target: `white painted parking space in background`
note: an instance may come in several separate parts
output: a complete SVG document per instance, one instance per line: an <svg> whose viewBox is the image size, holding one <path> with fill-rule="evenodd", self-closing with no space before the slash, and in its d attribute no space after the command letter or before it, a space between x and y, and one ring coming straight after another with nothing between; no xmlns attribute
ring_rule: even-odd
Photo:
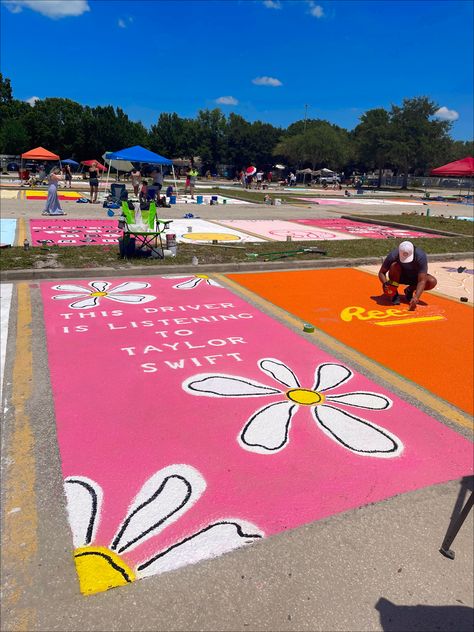
<svg viewBox="0 0 474 632"><path fill-rule="evenodd" d="M4 370L6 354L6 347L8 335L8 331L10 311L12 292L12 284L1 284L0 287L0 367L1 371L0 386L0 402L2 397L2 391L4 375Z"/></svg>

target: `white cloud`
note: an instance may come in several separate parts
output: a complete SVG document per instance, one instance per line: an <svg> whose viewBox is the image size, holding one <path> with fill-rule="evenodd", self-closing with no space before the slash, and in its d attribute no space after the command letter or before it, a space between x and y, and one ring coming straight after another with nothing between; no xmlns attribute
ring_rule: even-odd
<svg viewBox="0 0 474 632"><path fill-rule="evenodd" d="M433 115L441 119L449 121L455 121L459 119L459 114L457 111L448 109L446 106L441 106Z"/></svg>
<svg viewBox="0 0 474 632"><path fill-rule="evenodd" d="M235 97L231 96L222 96L218 98L214 101L218 104L227 105L238 105L239 102Z"/></svg>
<svg viewBox="0 0 474 632"><path fill-rule="evenodd" d="M260 77L258 77L252 80L252 83L256 85L266 86L277 87L282 85L282 82L276 78L264 76Z"/></svg>
<svg viewBox="0 0 474 632"><path fill-rule="evenodd" d="M324 11L323 7L317 4L312 0L308 1L309 8L308 13L314 17L316 18L320 18L324 16Z"/></svg>
<svg viewBox="0 0 474 632"><path fill-rule="evenodd" d="M280 0L264 0L263 3L266 8L273 9L281 9L282 7Z"/></svg>
<svg viewBox="0 0 474 632"><path fill-rule="evenodd" d="M86 12L90 11L90 7L87 0L4 0L5 6L13 13L20 13L23 8L28 8L52 19L59 19L65 17L72 17L79 16Z"/></svg>
<svg viewBox="0 0 474 632"><path fill-rule="evenodd" d="M41 99L37 96L33 96L29 98L24 101L30 105L30 106L34 107L37 101L38 101Z"/></svg>
<svg viewBox="0 0 474 632"><path fill-rule="evenodd" d="M124 20L123 19L119 19L117 23L120 28L126 28L126 24Z"/></svg>

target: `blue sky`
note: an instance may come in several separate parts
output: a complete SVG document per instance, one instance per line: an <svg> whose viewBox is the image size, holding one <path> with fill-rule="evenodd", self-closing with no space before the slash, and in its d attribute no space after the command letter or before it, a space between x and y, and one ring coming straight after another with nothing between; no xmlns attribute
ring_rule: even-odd
<svg viewBox="0 0 474 632"><path fill-rule="evenodd" d="M442 108L439 115L453 120L453 138L467 140L473 136L473 3L469 0L410 1L238 0L193 1L139 0L1 0L1 71L11 79L15 98L27 100L32 97L62 96L86 104L121 106L132 119L151 125L162 112L176 112L181 116L193 117L199 109L219 107L226 113L234 111L251 121L259 119L282 127L303 118L308 103L308 118L322 118L352 130L361 114L368 109L400 104L405 97L427 95Z"/></svg>

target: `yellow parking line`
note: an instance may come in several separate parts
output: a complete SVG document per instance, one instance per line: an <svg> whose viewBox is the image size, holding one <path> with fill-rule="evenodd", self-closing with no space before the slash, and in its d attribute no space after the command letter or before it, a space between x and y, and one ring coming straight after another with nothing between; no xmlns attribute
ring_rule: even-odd
<svg viewBox="0 0 474 632"><path fill-rule="evenodd" d="M18 285L17 329L15 357L13 369L11 404L14 411L14 420L7 450L8 464L3 482L5 491L4 516L2 535L2 571L4 580L8 587L4 591L3 616L3 628L15 632L26 632L35 628L36 610L30 605L28 593L32 582L33 566L37 550L37 531L38 521L36 505L35 488L36 481L35 472L34 440L27 406L31 396L32 386L31 318L32 314L29 287L25 282Z"/></svg>
<svg viewBox="0 0 474 632"><path fill-rule="evenodd" d="M351 361L355 362L395 388L414 398L440 415L472 431L474 427L471 417L443 400L433 395L421 387L386 368L355 350L348 347L334 338L320 330L316 329L314 333L306 335L314 336L333 352ZM213 275L222 285L226 285L250 301L276 317L302 330L303 322L295 316L276 306L244 287L221 274Z"/></svg>
<svg viewBox="0 0 474 632"><path fill-rule="evenodd" d="M18 232L17 245L22 246L26 237L26 227L24 218L20 218L18 221Z"/></svg>

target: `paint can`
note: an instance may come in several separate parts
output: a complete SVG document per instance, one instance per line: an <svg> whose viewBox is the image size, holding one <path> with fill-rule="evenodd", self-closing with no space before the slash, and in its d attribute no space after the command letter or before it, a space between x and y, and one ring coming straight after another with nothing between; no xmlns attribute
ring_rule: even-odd
<svg viewBox="0 0 474 632"><path fill-rule="evenodd" d="M286 237L286 241L289 242L293 241L292 240L292 236L291 235L287 235Z"/></svg>
<svg viewBox="0 0 474 632"><path fill-rule="evenodd" d="M203 196L201 195L197 195L196 198L196 203L199 204L203 204Z"/></svg>
<svg viewBox="0 0 474 632"><path fill-rule="evenodd" d="M224 198L223 200L223 204L227 204L227 199Z"/></svg>
<svg viewBox="0 0 474 632"><path fill-rule="evenodd" d="M310 324L306 323L305 323L303 327L303 331L306 333L313 333L314 331L314 326Z"/></svg>
<svg viewBox="0 0 474 632"><path fill-rule="evenodd" d="M192 226L187 226L187 232L190 233L192 232Z"/></svg>
<svg viewBox="0 0 474 632"><path fill-rule="evenodd" d="M170 251L171 253L170 257L171 256L176 256L177 252L177 249L176 234L175 234L170 233L166 234L166 249Z"/></svg>
<svg viewBox="0 0 474 632"><path fill-rule="evenodd" d="M170 204L176 204L176 196L172 195L170 197Z"/></svg>
<svg viewBox="0 0 474 632"><path fill-rule="evenodd" d="M395 296L397 293L397 288L399 287L399 283L398 283L394 281L389 281L385 283L384 282L383 288L384 294L391 297Z"/></svg>
<svg viewBox="0 0 474 632"><path fill-rule="evenodd" d="M212 195L211 198L211 202L212 200L213 204L217 204L218 202L218 196L216 195Z"/></svg>

